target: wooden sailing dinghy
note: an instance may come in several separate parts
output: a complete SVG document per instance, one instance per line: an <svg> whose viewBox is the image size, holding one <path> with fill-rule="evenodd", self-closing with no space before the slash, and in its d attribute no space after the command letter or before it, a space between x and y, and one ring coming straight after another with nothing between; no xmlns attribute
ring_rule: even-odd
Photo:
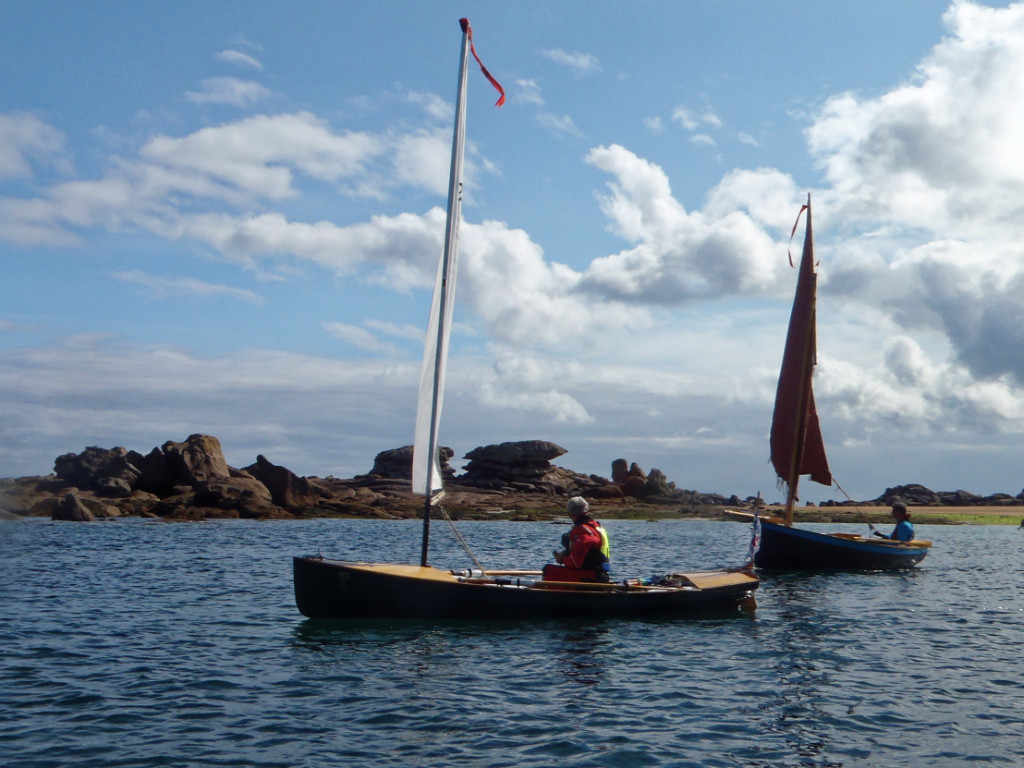
<svg viewBox="0 0 1024 768"><path fill-rule="evenodd" d="M469 51L473 52L472 31L467 19L459 20L463 31L449 189L445 247L437 273L422 371L413 464L413 490L425 496L420 564L402 564L355 562L311 556L293 558L294 585L297 607L307 617L394 617L424 619L473 618L519 619L578 616L602 617L611 616L682 615L753 606L752 594L760 582L752 573L736 571L671 573L659 578L599 584L543 581L540 571L441 570L428 564L430 519L443 494L437 439L454 295L462 184L461 171L465 134L466 72ZM480 63L481 70L501 92L501 88Z"/></svg>
<svg viewBox="0 0 1024 768"><path fill-rule="evenodd" d="M816 358L816 267L813 248L811 200L810 196L801 210L806 213L806 228L797 284L778 384L770 439L772 464L788 495L783 518L758 516L755 522L756 545L752 547L754 565L761 568L881 570L906 568L915 565L925 558L932 542L919 540L901 542L853 533L822 533L794 527L793 520L800 476L808 474L812 481L831 487L833 479L826 455L814 398L812 382ZM730 510L734 519L753 520L754 514Z"/></svg>

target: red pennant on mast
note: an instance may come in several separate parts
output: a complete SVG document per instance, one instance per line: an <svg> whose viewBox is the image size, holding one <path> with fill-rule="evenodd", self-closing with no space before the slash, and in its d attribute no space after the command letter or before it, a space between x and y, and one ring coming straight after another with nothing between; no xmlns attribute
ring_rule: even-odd
<svg viewBox="0 0 1024 768"><path fill-rule="evenodd" d="M805 204L800 207L797 217L792 229L788 252L790 266L794 267L791 251L791 245L798 225L804 211L809 207Z"/></svg>
<svg viewBox="0 0 1024 768"><path fill-rule="evenodd" d="M503 88L493 76L489 72L480 59L473 44L472 31L468 18L460 18L460 24L462 29L469 39L471 51L481 70L484 75L501 95L494 106L500 107L505 103L505 93Z"/></svg>

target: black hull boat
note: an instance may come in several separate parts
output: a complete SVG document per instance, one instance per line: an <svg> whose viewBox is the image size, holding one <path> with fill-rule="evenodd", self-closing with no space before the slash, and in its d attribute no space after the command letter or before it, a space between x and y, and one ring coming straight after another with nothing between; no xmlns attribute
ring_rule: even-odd
<svg viewBox="0 0 1024 768"><path fill-rule="evenodd" d="M497 106L504 101L504 91L483 66L472 45L472 31L467 19L461 19L462 38L444 250L438 268L426 339L420 385L412 469L412 490L424 495L423 530L419 565L355 562L308 556L293 558L295 599L300 612L310 618L404 618L433 620L456 618L526 619L575 616L594 617L684 615L755 606L752 595L760 581L749 571L722 571L672 574L656 580L629 580L615 584L553 582L542 579L540 571L486 571L456 531L456 536L478 568L465 571L446 571L428 565L430 519L435 506L443 514L444 481L438 459L438 434L454 296L462 187L461 172L465 138L466 72L468 53L472 52L485 76L501 93Z"/></svg>
<svg viewBox="0 0 1024 768"><path fill-rule="evenodd" d="M761 541L752 563L758 568L765 569L833 570L895 570L913 567L926 557L931 542L917 540L905 543L874 537L865 537L850 533L822 533L760 519ZM752 520L753 516L747 513L729 512L734 518Z"/></svg>
<svg viewBox="0 0 1024 768"><path fill-rule="evenodd" d="M536 619L574 617L625 617L701 615L754 607L753 593L760 581L745 571L721 571L669 574L658 584L643 584L638 580L615 584L552 582L540 579L540 572L522 571L497 572L447 571L429 566L350 562L314 557L294 557L293 564L296 603L301 613L310 618L513 619Z"/></svg>

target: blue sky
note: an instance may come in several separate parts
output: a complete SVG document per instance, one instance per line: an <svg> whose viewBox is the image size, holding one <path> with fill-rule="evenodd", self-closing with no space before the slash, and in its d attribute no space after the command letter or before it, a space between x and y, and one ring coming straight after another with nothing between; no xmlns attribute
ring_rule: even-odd
<svg viewBox="0 0 1024 768"><path fill-rule="evenodd" d="M662 469L680 488L778 497L767 454L771 407L795 277L786 258L790 227L806 194L813 194L820 273L818 403L834 474L853 498L871 498L897 483L920 482L934 489L1018 493L1024 484L1023 246L1024 4L958 2L521 2L515 3L7 2L0 45L0 256L0 476L48 473L56 455L94 445L142 450L198 432L217 435L232 466L246 466L259 454L300 474L350 476L368 471L377 452L411 443L424 326L441 243L462 15L471 19L478 53L509 95L505 107L475 67L469 77L466 178L456 319L441 440L461 456L479 445L537 437L568 449L558 464L607 476L616 457ZM842 498L837 491L810 485L805 499Z"/></svg>

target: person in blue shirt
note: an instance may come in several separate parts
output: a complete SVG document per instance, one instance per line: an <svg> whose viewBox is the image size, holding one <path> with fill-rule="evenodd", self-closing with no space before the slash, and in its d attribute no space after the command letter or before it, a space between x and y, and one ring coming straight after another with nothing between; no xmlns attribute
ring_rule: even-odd
<svg viewBox="0 0 1024 768"><path fill-rule="evenodd" d="M887 537L883 534L876 531L875 535L880 537L903 542L908 542L914 539L914 530L906 504L902 502L897 502L892 505L891 513L896 521L895 527L891 534Z"/></svg>

